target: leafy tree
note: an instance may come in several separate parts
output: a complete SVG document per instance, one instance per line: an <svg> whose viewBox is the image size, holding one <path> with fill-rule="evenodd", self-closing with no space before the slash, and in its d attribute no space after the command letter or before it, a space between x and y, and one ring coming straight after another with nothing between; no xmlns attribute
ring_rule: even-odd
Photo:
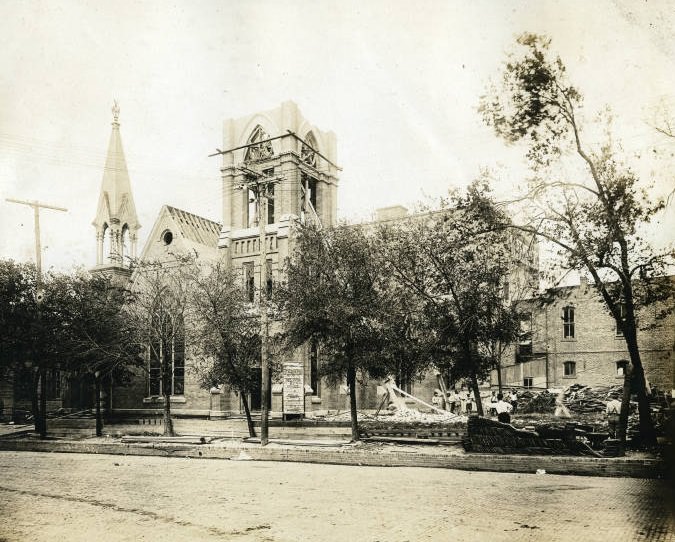
<svg viewBox="0 0 675 542"><path fill-rule="evenodd" d="M489 198L486 187L475 184L470 187L466 196L457 195L449 201L442 201L440 209L415 216L405 222L380 228L380 239L384 254L384 270L400 287L417 296L423 307L424 320L428 333L427 341L431 341L437 367L450 370L455 378L468 378L477 402L479 415L483 413L477 380L485 377L494 362L490 349L496 341L513 342L518 314L504 301L502 290L512 268L509 249L508 220Z"/></svg>
<svg viewBox="0 0 675 542"><path fill-rule="evenodd" d="M621 438L625 440L631 373L637 389L641 435L645 443L655 444L655 436L645 389L645 379L638 341L637 315L640 308L668 298L672 293L672 281L659 280L674 257L672 249L656 251L641 236L642 227L666 207L664 200L652 197L640 184L636 173L618 158L610 142L596 148L585 142L581 116L582 96L580 91L569 83L564 63L549 51L550 39L528 33L518 37L519 53L511 56L505 65L500 83L492 86L481 101L481 108L486 122L508 143L523 141L527 142L527 155L534 174L527 197L533 221L520 229L536 234L557 248L562 267L590 273L596 289L622 332L630 356L631 366L627 372L621 415ZM560 179L561 173L573 179ZM570 160L576 156L577 164Z"/></svg>
<svg viewBox="0 0 675 542"><path fill-rule="evenodd" d="M21 378L24 373L23 369L24 363L32 363L36 356L34 343L32 339L37 311L36 295L37 291L37 277L35 267L30 264L17 263L11 260L0 260L0 378L7 378L11 376L14 381ZM36 432L41 430L40 413L38 407L38 390L39 376L30 371L30 393ZM39 368L35 365L35 373Z"/></svg>
<svg viewBox="0 0 675 542"><path fill-rule="evenodd" d="M328 230L321 230L311 225L299 228L292 256L287 265L286 282L277 287L277 300L285 321L285 341L290 349L298 348L309 341L317 341L321 346L322 357L321 376L336 384L346 378L349 389L353 441L359 440L356 394L356 379L358 371L375 376L381 376L385 370L380 353L383 339L381 316L386 309L385 297L381 295L384 280L371 244L364 230L356 227L338 226Z"/></svg>
<svg viewBox="0 0 675 542"><path fill-rule="evenodd" d="M101 435L103 426L101 413L100 394L101 384L114 382L118 385L129 381L132 369L143 364L143 351L136 336L136 330L124 316L122 310L126 297L125 289L117 285L111 277L99 274L95 275L80 272L73 275L64 285L67 289L67 294L63 296L60 310L67 325L62 338L69 355L68 369L72 374L93 375L95 380L97 435Z"/></svg>
<svg viewBox="0 0 675 542"><path fill-rule="evenodd" d="M174 261L140 261L135 263L131 283L123 310L123 316L135 331L135 338L138 345L148 352L150 393L156 392L163 397L163 413L164 435L171 436L175 435L171 413L171 394L183 394L182 383L183 374L178 374L179 370L184 372L185 348L185 325L188 308L191 283L184 269L192 265L195 258L176 255Z"/></svg>
<svg viewBox="0 0 675 542"><path fill-rule="evenodd" d="M192 287L189 294L190 312L189 310L190 335L195 347L194 351L195 365L202 386L207 389L220 384L224 384L237 390L244 406L250 437L256 437L247 397L254 384L253 371L260 362L260 319L240 285L240 278L235 271L220 260L200 266L193 266L190 280Z"/></svg>

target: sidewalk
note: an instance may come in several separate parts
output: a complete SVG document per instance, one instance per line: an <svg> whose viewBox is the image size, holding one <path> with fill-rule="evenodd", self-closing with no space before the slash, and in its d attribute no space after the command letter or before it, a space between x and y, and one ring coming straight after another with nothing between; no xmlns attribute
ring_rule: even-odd
<svg viewBox="0 0 675 542"><path fill-rule="evenodd" d="M465 453L461 446L405 445L373 442L353 444L337 436L309 439L274 438L273 432L268 445L263 447L254 442L244 442L237 436L224 435L225 431L196 432L176 430L184 437L168 441L158 435L153 437L146 433L144 437L131 442L119 436L87 437L76 440L66 438L49 440L41 440L25 433L26 427L15 426L17 431L12 435L5 426L0 432L0 451L29 451L175 457L190 458L269 461L283 461L368 466L401 466L443 468L463 470L521 473L535 473L540 470L552 474L646 478L661 478L665 476L666 467L663 461L639 453L620 458L604 458L569 456L538 456ZM110 425L105 431L113 435L121 435Z"/></svg>

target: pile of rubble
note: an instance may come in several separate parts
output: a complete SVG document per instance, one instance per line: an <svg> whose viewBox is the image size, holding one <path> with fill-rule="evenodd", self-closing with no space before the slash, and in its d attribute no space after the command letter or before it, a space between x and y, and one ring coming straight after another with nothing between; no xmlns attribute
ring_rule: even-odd
<svg viewBox="0 0 675 542"><path fill-rule="evenodd" d="M424 412L411 408L406 409L401 409L383 410L376 415L372 413L359 411L358 416L360 420L368 420L385 421L389 423L406 422L411 422L423 424L429 424L466 423L468 417L464 416L451 414L450 412L445 413L439 412ZM350 411L344 411L338 414L328 414L322 417L327 420L334 421L350 421Z"/></svg>
<svg viewBox="0 0 675 542"><path fill-rule="evenodd" d="M565 390L563 403L571 412L579 414L604 412L608 399L608 395L612 393L622 394L622 386L587 386L575 384ZM531 391L524 391L519 398L519 411L525 413L554 413L557 394L555 390L550 391L545 390L541 392Z"/></svg>

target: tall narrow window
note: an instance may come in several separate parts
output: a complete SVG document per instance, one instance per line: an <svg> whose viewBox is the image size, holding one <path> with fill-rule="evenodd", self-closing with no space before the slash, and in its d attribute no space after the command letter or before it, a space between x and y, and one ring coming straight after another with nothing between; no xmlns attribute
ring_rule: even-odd
<svg viewBox="0 0 675 542"><path fill-rule="evenodd" d="M272 294L273 287L272 264L272 259L267 259L266 262L266 283L265 288L267 299L271 298Z"/></svg>
<svg viewBox="0 0 675 542"><path fill-rule="evenodd" d="M246 189L247 199L247 208L246 225L250 228L258 226L258 207L257 196L254 191L250 189Z"/></svg>
<svg viewBox="0 0 675 542"><path fill-rule="evenodd" d="M619 306L619 310L620 314L621 322L624 322L626 317L626 307L625 303L620 303ZM615 333L617 337L623 337L623 330L620 323L616 321L616 328Z"/></svg>
<svg viewBox="0 0 675 542"><path fill-rule="evenodd" d="M312 390L312 396L320 396L320 392L319 385L320 387L319 372L318 347L316 342L312 341L310 348L310 386Z"/></svg>
<svg viewBox="0 0 675 542"><path fill-rule="evenodd" d="M301 192L302 194L301 211L306 212L311 212L310 206L316 212L318 200L317 186L317 180L303 172L301 175L302 187Z"/></svg>
<svg viewBox="0 0 675 542"><path fill-rule="evenodd" d="M161 357L161 347L159 341L154 341L150 346L149 375L149 396L157 396L161 395L161 365L160 361Z"/></svg>
<svg viewBox="0 0 675 542"><path fill-rule="evenodd" d="M563 339L571 339L575 338L575 308L572 306L565 306L562 313L563 327Z"/></svg>
<svg viewBox="0 0 675 542"><path fill-rule="evenodd" d="M518 349L516 358L516 362L520 362L527 361L532 356L532 314L528 312L520 314L520 323Z"/></svg>
<svg viewBox="0 0 675 542"><path fill-rule="evenodd" d="M244 290L245 289L246 298L249 302L253 302L255 297L254 266L253 262L246 262L243 265Z"/></svg>
<svg viewBox="0 0 675 542"><path fill-rule="evenodd" d="M173 339L173 347L172 351L173 359L173 384L172 395L184 395L185 359L185 351L184 332L182 326L175 332Z"/></svg>
<svg viewBox="0 0 675 542"><path fill-rule="evenodd" d="M267 224L273 224L275 221L275 205L274 192L275 192L273 184L269 184L267 188Z"/></svg>

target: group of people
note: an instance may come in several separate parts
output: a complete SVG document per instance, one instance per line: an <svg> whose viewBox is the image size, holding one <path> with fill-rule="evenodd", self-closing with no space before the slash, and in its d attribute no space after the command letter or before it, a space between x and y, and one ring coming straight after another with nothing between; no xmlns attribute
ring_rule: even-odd
<svg viewBox="0 0 675 542"><path fill-rule="evenodd" d="M474 395L468 390L463 388L459 390L453 389L447 392L447 398L439 388L435 390L432 399L432 405L440 410L445 410L455 414L469 415L477 411ZM486 415L497 416L498 421L505 423L510 423L511 415L516 413L518 405L518 395L516 389L512 389L504 393L492 391L490 396L481 397L484 411ZM608 401L606 405L606 412L610 436L616 439L621 407L621 401L618 393L611 393L608 397ZM572 415L564 404L564 390L561 390L556 400L556 407L555 416L568 418Z"/></svg>
<svg viewBox="0 0 675 542"><path fill-rule="evenodd" d="M462 389L458 391L453 389L447 393L447 397L444 396L440 389L436 389L432 398L432 405L441 410L449 411L454 414L469 414L476 411L476 403L474 398L470 391Z"/></svg>
<svg viewBox="0 0 675 542"><path fill-rule="evenodd" d="M432 405L441 410L447 410L454 414L458 414L469 415L477 411L475 396L468 390L462 389L458 390L454 389L450 390L446 398L440 389L435 389L432 399ZM510 423L510 415L516 413L518 402L517 390L513 389L505 395L492 390L490 396L482 397L482 404L485 412L490 415L496 415L500 421L508 420L504 423Z"/></svg>

